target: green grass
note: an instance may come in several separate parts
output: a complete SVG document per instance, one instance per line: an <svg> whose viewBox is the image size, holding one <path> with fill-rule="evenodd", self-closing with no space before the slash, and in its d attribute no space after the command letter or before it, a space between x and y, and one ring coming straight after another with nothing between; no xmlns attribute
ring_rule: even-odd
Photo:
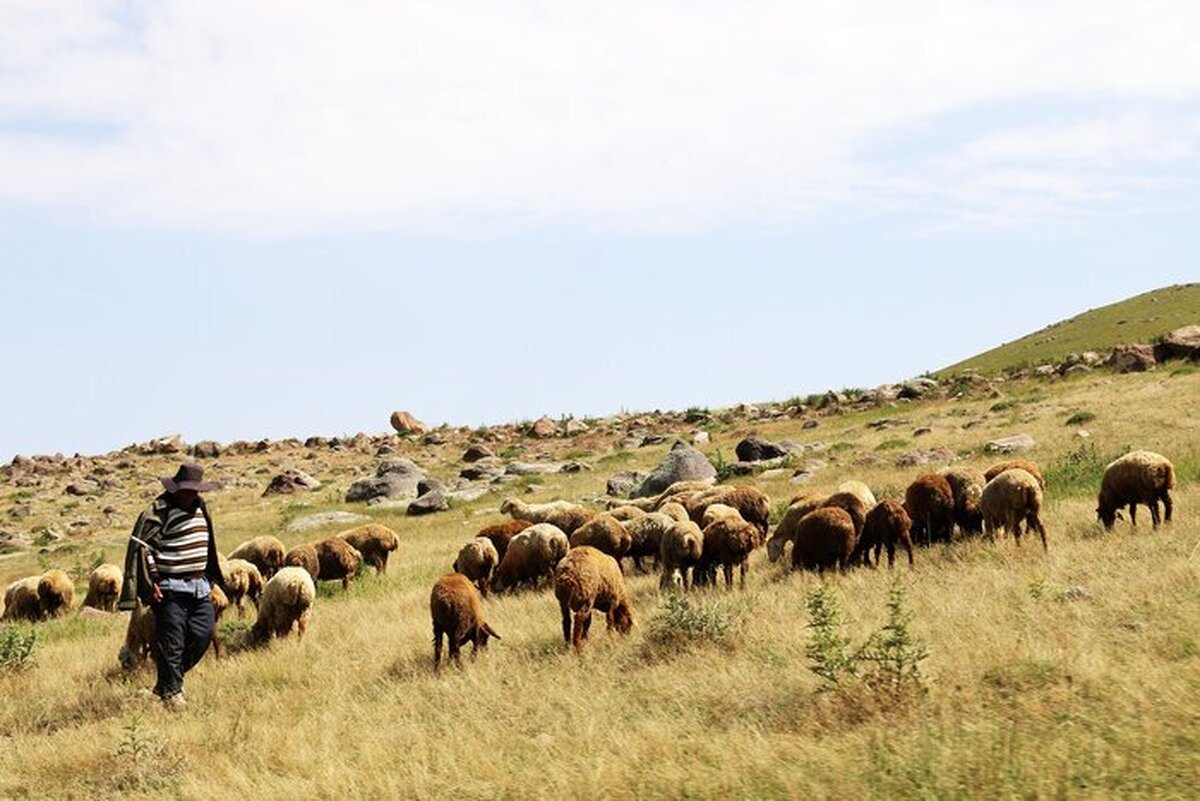
<svg viewBox="0 0 1200 801"><path fill-rule="evenodd" d="M1162 288L1106 306L1088 311L940 370L934 377L945 378L968 371L992 374L1007 370L1060 361L1068 354L1091 350L1102 352L1118 344L1145 343L1181 326L1200 322L1200 284L1186 284Z"/></svg>
<svg viewBox="0 0 1200 801"><path fill-rule="evenodd" d="M1075 413L1068 418L1065 424L1069 426L1077 426L1085 424L1093 420L1097 417L1094 413L1087 411L1081 411Z"/></svg>

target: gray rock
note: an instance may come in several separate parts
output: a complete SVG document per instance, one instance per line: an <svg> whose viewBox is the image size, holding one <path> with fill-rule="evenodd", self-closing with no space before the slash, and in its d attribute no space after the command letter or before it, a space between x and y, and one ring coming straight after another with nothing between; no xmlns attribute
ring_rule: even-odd
<svg viewBox="0 0 1200 801"><path fill-rule="evenodd" d="M735 454L740 462L755 462L773 459L777 459L786 455L786 451L778 445L755 436L751 436L740 441L735 448Z"/></svg>
<svg viewBox="0 0 1200 801"><path fill-rule="evenodd" d="M446 493L448 488L444 482L439 479L430 477L425 477L418 482L417 492L418 498L432 492L439 492Z"/></svg>
<svg viewBox="0 0 1200 801"><path fill-rule="evenodd" d="M1121 345L1114 348L1106 364L1120 373L1143 372L1154 369L1157 363L1152 346L1144 344L1134 344L1132 345Z"/></svg>
<svg viewBox="0 0 1200 801"><path fill-rule="evenodd" d="M1171 358L1186 358L1195 359L1200 358L1200 325L1189 325L1177 329L1169 333L1163 338L1162 347L1165 355Z"/></svg>
<svg viewBox="0 0 1200 801"><path fill-rule="evenodd" d="M396 459L383 462L377 470L376 476L354 482L347 491L346 502L360 502L383 498L390 499L417 498L418 484L426 475L416 464L407 459Z"/></svg>
<svg viewBox="0 0 1200 801"><path fill-rule="evenodd" d="M459 474L461 478L473 481L490 481L499 476L504 474L504 467L492 458L484 461L480 461L470 465L462 469Z"/></svg>
<svg viewBox="0 0 1200 801"><path fill-rule="evenodd" d="M588 471L590 471L594 468L589 464L585 462L575 460L562 464L558 472L570 474Z"/></svg>
<svg viewBox="0 0 1200 801"><path fill-rule="evenodd" d="M567 436L574 436L586 432L590 430L589 426L581 420L571 419L566 422L564 430Z"/></svg>
<svg viewBox="0 0 1200 801"><path fill-rule="evenodd" d="M69 484L65 487L65 493L69 495L79 497L94 494L99 491L100 487L96 482L87 479L83 479Z"/></svg>
<svg viewBox="0 0 1200 801"><path fill-rule="evenodd" d="M1093 368L1083 363L1079 363L1067 367L1063 372L1063 376L1072 376L1088 374L1093 372Z"/></svg>
<svg viewBox="0 0 1200 801"><path fill-rule="evenodd" d="M220 456L222 451L220 444L213 440L204 440L195 444L192 448L192 455L197 458L216 458Z"/></svg>
<svg viewBox="0 0 1200 801"><path fill-rule="evenodd" d="M628 498L632 491L646 479L645 474L634 471L624 471L611 476L606 485L606 492L608 496L620 498Z"/></svg>
<svg viewBox="0 0 1200 801"><path fill-rule="evenodd" d="M551 438L557 435L558 431L558 426L549 418L544 416L533 423L529 430L529 434L534 437L542 439Z"/></svg>
<svg viewBox="0 0 1200 801"><path fill-rule="evenodd" d="M702 430L697 430L692 433L692 444L702 444L710 442L710 437L709 432Z"/></svg>
<svg viewBox="0 0 1200 801"><path fill-rule="evenodd" d="M923 451L913 451L902 454L896 458L895 463L897 467L908 467L924 465L935 462L943 462L948 463L954 461L957 457L953 450L944 447Z"/></svg>
<svg viewBox="0 0 1200 801"><path fill-rule="evenodd" d="M288 532L301 532L329 525L353 526L359 523L368 521L370 518L364 515L343 511L327 511L304 516L292 521L287 527Z"/></svg>
<svg viewBox="0 0 1200 801"><path fill-rule="evenodd" d="M1058 372L1057 368L1053 365L1047 365L1040 365L1034 368L1033 374L1038 377L1046 378L1055 376Z"/></svg>
<svg viewBox="0 0 1200 801"><path fill-rule="evenodd" d="M495 455L492 450L485 445L480 443L471 443L463 454L462 461L469 463L475 463L484 459L493 458Z"/></svg>
<svg viewBox="0 0 1200 801"><path fill-rule="evenodd" d="M912 436L917 437L924 436L932 433L932 428L925 426L927 427L920 427L914 430Z"/></svg>
<svg viewBox="0 0 1200 801"><path fill-rule="evenodd" d="M560 472L563 465L556 463L542 463L520 462L512 462L506 468L505 472L510 475L518 476L533 475L542 475Z"/></svg>
<svg viewBox="0 0 1200 801"><path fill-rule="evenodd" d="M491 492L487 487L472 487L458 490L448 493L449 496L452 500L465 503L473 501Z"/></svg>
<svg viewBox="0 0 1200 801"><path fill-rule="evenodd" d="M816 429L819 425L819 421L815 419L807 419L802 425L802 429L807 430Z"/></svg>
<svg viewBox="0 0 1200 801"><path fill-rule="evenodd" d="M439 489L427 493L410 502L407 508L407 515L412 516L419 516L448 510L450 506L450 499L447 493Z"/></svg>
<svg viewBox="0 0 1200 801"><path fill-rule="evenodd" d="M936 380L924 377L920 377L909 380L903 383L900 387L896 397L900 398L917 399L936 392L940 386Z"/></svg>
<svg viewBox="0 0 1200 801"><path fill-rule="evenodd" d="M688 480L702 480L715 478L717 473L715 468L703 454L682 441L677 441L663 460L634 491L630 497L643 497L658 494L675 482Z"/></svg>
<svg viewBox="0 0 1200 801"><path fill-rule="evenodd" d="M1009 454L1029 451L1036 447L1036 441L1028 434L1019 434L990 441L985 446L985 451L989 453Z"/></svg>
<svg viewBox="0 0 1200 801"><path fill-rule="evenodd" d="M667 435L661 434L647 434L641 438L638 447L649 447L665 443L667 440Z"/></svg>
<svg viewBox="0 0 1200 801"><path fill-rule="evenodd" d="M306 473L297 469L286 469L271 480L263 494L263 497L280 494L293 494L297 492L310 491L318 489L322 486L321 482Z"/></svg>

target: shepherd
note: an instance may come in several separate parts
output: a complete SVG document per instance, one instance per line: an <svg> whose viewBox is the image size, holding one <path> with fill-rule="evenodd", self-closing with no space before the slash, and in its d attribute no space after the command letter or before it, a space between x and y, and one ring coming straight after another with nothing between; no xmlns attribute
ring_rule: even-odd
<svg viewBox="0 0 1200 801"><path fill-rule="evenodd" d="M209 646L215 622L215 614L210 595L214 585L225 589L218 558L212 521L200 493L213 490L216 486L203 480L203 468L197 464L182 464L174 476L159 478L165 490L138 518L132 529L126 553L124 580L118 608L131 611L141 604L148 604L153 609L156 623L157 657L157 681L153 691L171 712L184 709L183 676L203 658Z"/></svg>

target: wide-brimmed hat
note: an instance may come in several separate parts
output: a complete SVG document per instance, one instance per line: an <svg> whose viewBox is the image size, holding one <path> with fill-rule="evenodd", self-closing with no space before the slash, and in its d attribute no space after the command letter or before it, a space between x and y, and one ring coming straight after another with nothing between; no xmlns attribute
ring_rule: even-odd
<svg viewBox="0 0 1200 801"><path fill-rule="evenodd" d="M214 483L202 481L204 470L199 464L185 463L180 466L174 477L160 477L161 482L168 492L175 492L179 490L192 490L198 492L212 491L217 487Z"/></svg>

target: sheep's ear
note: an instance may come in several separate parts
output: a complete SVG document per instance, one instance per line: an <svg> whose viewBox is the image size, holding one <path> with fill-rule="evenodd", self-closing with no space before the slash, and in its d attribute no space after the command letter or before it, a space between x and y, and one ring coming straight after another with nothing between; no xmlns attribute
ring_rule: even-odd
<svg viewBox="0 0 1200 801"><path fill-rule="evenodd" d="M486 621L483 626L484 631L491 637L499 640L503 638L499 635Z"/></svg>

